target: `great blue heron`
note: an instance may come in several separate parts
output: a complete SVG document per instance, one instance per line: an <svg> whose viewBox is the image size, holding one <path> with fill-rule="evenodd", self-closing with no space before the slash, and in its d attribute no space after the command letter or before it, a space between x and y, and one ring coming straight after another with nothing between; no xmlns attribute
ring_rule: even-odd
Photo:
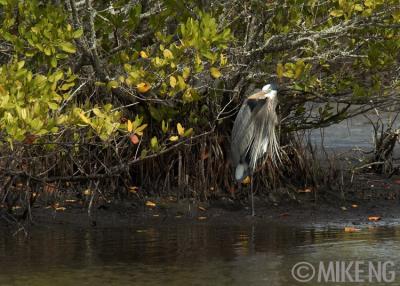
<svg viewBox="0 0 400 286"><path fill-rule="evenodd" d="M279 157L279 147L275 129L278 123L278 118L276 112L276 107L278 103L277 94L277 90L273 84L268 84L263 87L261 91L249 95L242 105L234 123L231 138L231 152L233 164L235 171L235 178L238 182L242 182L247 176L252 176L257 164L258 160L265 155L270 157L274 164ZM251 180L251 194L252 214L254 217L253 177Z"/></svg>

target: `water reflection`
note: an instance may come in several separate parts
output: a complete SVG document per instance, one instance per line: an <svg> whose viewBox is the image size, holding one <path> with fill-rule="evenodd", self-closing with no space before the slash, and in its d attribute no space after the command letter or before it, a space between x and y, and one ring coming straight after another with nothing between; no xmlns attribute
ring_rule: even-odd
<svg viewBox="0 0 400 286"><path fill-rule="evenodd" d="M312 262L338 260L392 260L400 265L397 254L400 250L400 228L377 228L354 233L345 233L341 230L333 229L305 229L266 224L235 226L180 225L139 229L100 229L96 230L64 229L35 229L28 240L20 236L12 237L5 229L0 237L0 285L188 285L296 285L290 272L293 265L300 261Z"/></svg>

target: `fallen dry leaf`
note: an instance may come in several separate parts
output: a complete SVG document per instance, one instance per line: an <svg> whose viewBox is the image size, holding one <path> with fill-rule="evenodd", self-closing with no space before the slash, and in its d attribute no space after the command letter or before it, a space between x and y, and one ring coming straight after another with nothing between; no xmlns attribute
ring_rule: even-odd
<svg viewBox="0 0 400 286"><path fill-rule="evenodd" d="M87 189L82 193L86 196L88 196L92 194L92 191L89 189Z"/></svg>
<svg viewBox="0 0 400 286"><path fill-rule="evenodd" d="M135 134L131 134L130 137L130 141L133 142L131 143L135 145L139 143L139 139L137 135Z"/></svg>
<svg viewBox="0 0 400 286"><path fill-rule="evenodd" d="M67 209L64 207L56 207L55 210L58 211L64 211Z"/></svg>
<svg viewBox="0 0 400 286"><path fill-rule="evenodd" d="M129 189L129 193L131 193L136 194L139 190L140 189L136 186L131 186Z"/></svg>
<svg viewBox="0 0 400 286"><path fill-rule="evenodd" d="M78 201L76 200L70 199L66 199L65 202L68 203L75 203Z"/></svg>
<svg viewBox="0 0 400 286"><path fill-rule="evenodd" d="M381 220L381 217L379 216L369 216L368 219L370 221L376 222L377 221Z"/></svg>
<svg viewBox="0 0 400 286"><path fill-rule="evenodd" d="M250 176L245 176L247 177L243 179L242 183L243 185L247 185L250 184L251 181Z"/></svg>
<svg viewBox="0 0 400 286"><path fill-rule="evenodd" d="M202 211L206 211L206 209L204 207L200 206L197 208Z"/></svg>
<svg viewBox="0 0 400 286"><path fill-rule="evenodd" d="M358 208L358 205L356 204L352 204L351 207L354 208Z"/></svg>
<svg viewBox="0 0 400 286"><path fill-rule="evenodd" d="M356 232L361 231L361 229L353 227L345 227L344 230L346 232Z"/></svg>
<svg viewBox="0 0 400 286"><path fill-rule="evenodd" d="M202 151L200 158L201 156L201 160L206 160L209 156L208 152L207 152L205 149L203 153Z"/></svg>
<svg viewBox="0 0 400 286"><path fill-rule="evenodd" d="M178 136L170 136L169 140L172 142L174 142L180 139L179 138Z"/></svg>
<svg viewBox="0 0 400 286"><path fill-rule="evenodd" d="M207 218L208 217L201 216L197 218L199 219L197 220L206 220Z"/></svg>
<svg viewBox="0 0 400 286"><path fill-rule="evenodd" d="M153 208L157 206L156 205L155 203L150 201L146 201L146 206L149 207Z"/></svg>
<svg viewBox="0 0 400 286"><path fill-rule="evenodd" d="M46 184L43 188L43 192L47 193L48 194L53 194L56 190L56 185L54 184Z"/></svg>
<svg viewBox="0 0 400 286"><path fill-rule="evenodd" d="M312 189L308 188L304 188L306 189L300 189L296 192L301 193L311 193L312 191Z"/></svg>
<svg viewBox="0 0 400 286"><path fill-rule="evenodd" d="M346 211L348 209L344 206L343 206L340 208L344 211Z"/></svg>
<svg viewBox="0 0 400 286"><path fill-rule="evenodd" d="M26 135L26 136L23 142L24 142L24 143L29 145L34 143L37 138L36 136L32 134L30 134Z"/></svg>

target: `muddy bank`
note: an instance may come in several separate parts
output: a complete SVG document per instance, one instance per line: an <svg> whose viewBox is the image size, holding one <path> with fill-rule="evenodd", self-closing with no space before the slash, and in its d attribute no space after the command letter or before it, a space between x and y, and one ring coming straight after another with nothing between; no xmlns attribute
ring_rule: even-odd
<svg viewBox="0 0 400 286"><path fill-rule="evenodd" d="M149 227L187 224L240 225L275 223L305 228L312 227L320 228L324 227L341 228L348 227L365 228L371 226L387 226L400 224L400 175L395 175L388 177L371 173L363 173L353 176L351 183L347 177L342 184L335 186L312 187L294 190L285 189L269 190L256 190L255 205L256 216L252 218L249 201L245 188L239 193L203 201L166 196L162 197L132 197L123 201L109 200L99 200L93 204L89 215L89 199L73 197L69 194L51 203L37 202L31 209L32 224L27 221L15 223L9 214L1 213L0 224L21 227L57 227L55 226L86 228L144 228ZM376 217L373 222L369 217ZM16 208L15 214L19 212Z"/></svg>
<svg viewBox="0 0 400 286"><path fill-rule="evenodd" d="M255 217L250 216L250 211L247 206L240 209L229 209L212 205L191 203L183 203L178 207L170 206L168 211L158 209L146 210L131 209L118 206L118 209L105 209L99 210L90 217L85 208L71 208L61 212L50 209L36 209L32 210L33 218L33 225L40 226L48 226L63 225L69 227L100 228L119 227L147 227L160 225L181 224L204 224L227 225L262 223L281 223L301 227L336 227L355 226L359 227L396 225L400 224L400 206L397 200L381 200L377 201L365 201L358 204L345 204L339 206L326 203L293 203L281 205L257 204ZM379 217L379 221L369 221L370 216ZM184 208L197 208L197 210L182 212Z"/></svg>

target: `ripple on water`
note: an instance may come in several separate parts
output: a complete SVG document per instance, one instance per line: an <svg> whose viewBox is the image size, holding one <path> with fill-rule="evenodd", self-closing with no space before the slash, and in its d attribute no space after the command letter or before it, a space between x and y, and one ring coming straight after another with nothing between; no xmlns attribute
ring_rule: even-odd
<svg viewBox="0 0 400 286"><path fill-rule="evenodd" d="M315 264L320 261L379 260L392 260L400 265L397 255L400 250L400 229L395 227L367 229L354 233L346 233L341 229L309 228L305 229L269 224L261 225L223 226L192 225L139 229L108 229L89 231L70 229L33 230L30 240L4 234L0 236L0 285L247 285L291 285L293 281L290 271L292 266L299 261L308 261Z"/></svg>

